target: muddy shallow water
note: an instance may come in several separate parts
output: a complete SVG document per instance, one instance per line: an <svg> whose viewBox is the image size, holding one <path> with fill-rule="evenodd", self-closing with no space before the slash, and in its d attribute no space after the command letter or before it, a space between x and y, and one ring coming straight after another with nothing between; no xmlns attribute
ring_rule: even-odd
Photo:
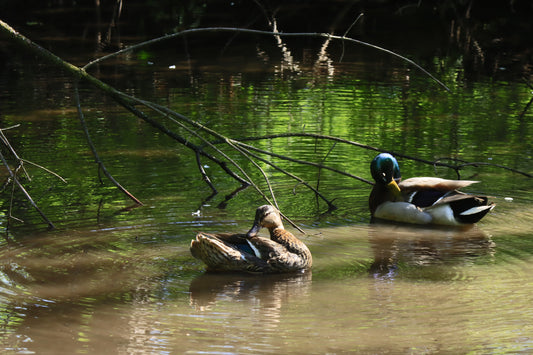
<svg viewBox="0 0 533 355"><path fill-rule="evenodd" d="M310 229L303 239L310 247L315 258L313 271L301 274L269 276L205 273L199 263L188 255L187 240L156 244L137 242L117 231L98 230L40 236L28 241L4 246L0 255L2 262L2 292L4 328L3 347L13 352L62 353L277 353L281 352L318 353L357 351L373 353L482 352L519 352L533 348L531 301L532 272L530 251L533 239L527 230L515 225L515 234L502 234L498 224L488 224L466 230L444 230L385 225L352 226Z"/></svg>

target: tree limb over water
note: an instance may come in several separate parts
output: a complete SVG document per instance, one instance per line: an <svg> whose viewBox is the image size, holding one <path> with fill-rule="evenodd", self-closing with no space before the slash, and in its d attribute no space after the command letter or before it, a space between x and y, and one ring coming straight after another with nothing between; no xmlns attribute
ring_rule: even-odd
<svg viewBox="0 0 533 355"><path fill-rule="evenodd" d="M150 45L163 41L190 34L198 33L217 32L235 32L260 35L265 35L277 37L314 37L329 40L333 39L365 46L381 51L398 58L406 62L415 67L427 75L439 85L450 93L452 91L443 83L422 67L413 61L399 54L379 46L345 36L339 36L326 33L315 33L301 32L289 33L266 31L242 28L224 27L211 27L209 28L199 28L184 30L176 33L170 34L140 43L99 58L90 62L81 69L86 70L95 64L122 54Z"/></svg>
<svg viewBox="0 0 533 355"><path fill-rule="evenodd" d="M40 58L65 71L73 77L76 83L80 79L85 80L111 97L128 111L192 151L195 155L198 167L203 179L215 195L218 191L203 168L202 159L208 159L217 165L229 176L237 181L243 187L251 185L264 199L267 203L277 206L275 195L267 174L257 162L265 163L309 189L328 205L328 211L335 209L333 202L327 198L314 187L298 176L280 167L260 155L265 155L302 164L314 166L320 169L327 169L336 173L370 184L368 180L328 166L322 162L318 163L300 160L257 148L243 142L264 139L272 139L280 137L311 137L318 139L353 145L363 149L381 151L386 150L347 140L340 138L316 134L292 133L258 137L248 137L237 139L227 137L197 121L161 105L134 97L118 90L91 75L87 71L90 67L107 59L159 42L188 34L197 34L213 32L227 32L274 36L278 39L289 36L324 38L327 42L335 40L367 46L394 56L412 65L430 77L443 88L450 91L445 85L424 69L409 59L383 48L345 36L339 36L323 33L286 33L263 31L249 29L220 27L191 29L168 35L137 44L95 60L80 68L65 61L18 33L6 23L0 21L0 30L12 40ZM90 148L99 167L111 182L138 205L143 204L118 183L107 170L91 140L85 121L75 85L75 95L79 118ZM267 194L254 180L250 171L246 170L217 145L221 144L250 161L259 172L267 186ZM445 166L453 169L458 173L460 168L470 163L465 163L457 166L436 161L433 162L408 156L394 151L395 155L438 166ZM6 160L1 155L1 159L19 188L24 192L24 187L17 181L15 172L11 171ZM185 137L168 128L168 123L174 124L187 133ZM52 228L53 225L26 194L27 198L40 213L43 218ZM205 146L213 150L213 154L205 152ZM301 231L291 220L285 217L289 223ZM192 138L199 140L201 144L191 142Z"/></svg>

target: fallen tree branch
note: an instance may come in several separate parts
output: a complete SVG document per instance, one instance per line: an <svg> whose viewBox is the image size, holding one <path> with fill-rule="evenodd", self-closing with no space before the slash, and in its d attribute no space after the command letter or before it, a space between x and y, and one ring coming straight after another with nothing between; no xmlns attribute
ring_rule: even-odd
<svg viewBox="0 0 533 355"><path fill-rule="evenodd" d="M219 32L233 32L273 36L301 36L325 38L328 40L335 39L368 46L395 56L417 67L446 89L448 88L420 66L407 58L385 49L368 43L343 36L336 36L324 33L285 33L245 29L220 27L214 28L189 29L173 34L164 36L137 44L97 59L80 68L64 61L50 52L34 43L18 33L5 23L0 20L0 27L19 43L31 50L40 54L51 63L68 71L77 78L85 79L112 97L128 110L186 146L192 149L199 154L206 155L203 151L167 129L157 121L149 119L146 115L134 108L135 103L140 103L160 113L164 113L173 118L175 122L176 118L220 139L230 142L216 132L188 118L165 107L134 98L121 92L93 77L86 72L87 69L97 63L130 51L138 49L151 44L192 33ZM244 184L250 183L237 176L221 162L210 156L206 156L218 164L229 174ZM371 184L368 180L314 163L292 160L294 161L326 168ZM252 150L256 148L250 146ZM229 158L223 155L227 160Z"/></svg>
<svg viewBox="0 0 533 355"><path fill-rule="evenodd" d="M74 85L74 93L77 111L81 126L86 138L88 144L93 154L96 163L98 167L111 182L121 191L125 194L136 203L142 207L143 203L133 195L119 183L114 178L109 172L100 158L93 143L88 130L85 120L84 115L82 110L79 95L78 85L77 81Z"/></svg>

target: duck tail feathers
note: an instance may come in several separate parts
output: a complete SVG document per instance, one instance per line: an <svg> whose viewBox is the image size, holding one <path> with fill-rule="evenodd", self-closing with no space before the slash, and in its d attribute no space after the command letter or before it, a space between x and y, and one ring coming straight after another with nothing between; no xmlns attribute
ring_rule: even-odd
<svg viewBox="0 0 533 355"><path fill-rule="evenodd" d="M494 204L475 206L456 214L456 218L462 223L469 223L467 224L475 223L482 219L486 214L492 210L495 206Z"/></svg>

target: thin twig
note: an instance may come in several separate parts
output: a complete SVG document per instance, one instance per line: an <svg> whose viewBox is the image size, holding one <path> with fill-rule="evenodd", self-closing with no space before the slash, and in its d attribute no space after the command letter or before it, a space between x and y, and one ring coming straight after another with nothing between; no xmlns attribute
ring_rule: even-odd
<svg viewBox="0 0 533 355"><path fill-rule="evenodd" d="M349 32L353 27L359 20L363 15L364 17L364 13L360 13L358 16L348 28L343 35L343 37L346 37ZM342 50L341 55L339 59L339 64L343 60L345 52L345 46L343 41L342 46Z"/></svg>
<svg viewBox="0 0 533 355"><path fill-rule="evenodd" d="M97 163L99 168L110 181L121 191L125 194L136 203L141 206L144 204L139 200L126 189L119 183L113 177L109 172L101 160L98 154L90 136L85 120L80 101L79 94L78 85L75 81L74 90L75 102L76 104L78 115L81 125L86 137L89 146L95 158L95 162Z"/></svg>
<svg viewBox="0 0 533 355"><path fill-rule="evenodd" d="M195 154L196 160L198 168L199 169L203 179L213 191L213 194L216 194L218 192L214 185L211 181L206 172L202 164L199 151L197 150L196 149Z"/></svg>
<svg viewBox="0 0 533 355"><path fill-rule="evenodd" d="M520 113L518 117L521 121L522 120L524 116L529 109L530 107L533 103L533 96L532 96L524 108Z"/></svg>
<svg viewBox="0 0 533 355"><path fill-rule="evenodd" d="M460 175L459 172L463 167L472 166L476 167L482 165L487 166L491 166L499 168L523 175L532 179L533 175L520 170L509 167L502 165L493 163L481 162L469 162L465 160L451 157L442 157L435 160L433 165L436 166L438 165L447 167L455 171L459 178ZM439 160L450 160L455 161L463 163L462 164L454 165L443 164L439 164Z"/></svg>
<svg viewBox="0 0 533 355"><path fill-rule="evenodd" d="M532 179L533 175L519 170L502 165L493 163L481 162L469 162L463 164L457 165L457 170L459 170L463 168L463 167L472 166L478 166L482 165L487 166L491 166L499 168L506 170L523 175Z"/></svg>
<svg viewBox="0 0 533 355"><path fill-rule="evenodd" d="M21 223L24 223L24 221L14 216L12 212L13 210L13 205L15 190L16 184L14 183L12 183L11 194L9 206L8 215L10 219L13 219ZM8 227L9 225L9 219L8 221Z"/></svg>
<svg viewBox="0 0 533 355"><path fill-rule="evenodd" d="M320 186L321 177L321 173L322 169L320 168L318 168L318 173L316 186L316 190L318 191ZM337 141L336 143L335 141L327 153L324 157L321 162L321 164L323 164L336 145ZM315 148L316 150L316 146L315 144Z"/></svg>
<svg viewBox="0 0 533 355"><path fill-rule="evenodd" d="M239 144L249 149L281 159L301 164L313 166L319 168L326 169L337 173L363 182L368 184L373 185L374 183L368 180L352 174L318 163L311 162L303 160L292 158L261 149L250 145L245 144L241 142Z"/></svg>
<svg viewBox="0 0 533 355"><path fill-rule="evenodd" d="M0 128L0 131L10 130L16 128L20 127L20 124L16 124L5 128Z"/></svg>
<svg viewBox="0 0 533 355"><path fill-rule="evenodd" d="M9 149L11 153L15 158L15 159L19 161L20 167L23 170L24 174L29 181L31 181L31 178L25 168L22 160L11 145L9 141L2 130L0 130L0 139L5 146Z"/></svg>
<svg viewBox="0 0 533 355"><path fill-rule="evenodd" d="M328 204L328 210L332 210L336 209L332 202L328 200L325 196L307 182L296 175L289 172L268 160L261 157L255 154L248 150L247 154L269 165L275 169L292 178L311 190L319 197Z"/></svg>
<svg viewBox="0 0 533 355"><path fill-rule="evenodd" d="M272 204L279 210L279 207L269 179L267 175L261 167L254 160L250 158L245 149L243 149L234 144L229 138L226 142L230 146L239 152L246 158L260 171L263 176L269 190L273 203L269 203ZM264 197L268 202L268 200L265 195Z"/></svg>
<svg viewBox="0 0 533 355"><path fill-rule="evenodd" d="M62 177L58 174L51 170L43 166L33 162L26 159L22 159L21 157L21 161L23 161L23 162L34 166L39 168L56 177L62 181L62 182L67 183L67 181Z"/></svg>
<svg viewBox="0 0 533 355"><path fill-rule="evenodd" d="M20 182L16 176L16 175L9 166L4 156L0 150L0 159L6 168L14 184L16 184L18 188L22 191L26 198L30 203L38 212L41 216L43 220L47 223L50 228L54 229L55 227L54 225L41 210L34 201L24 187Z"/></svg>

